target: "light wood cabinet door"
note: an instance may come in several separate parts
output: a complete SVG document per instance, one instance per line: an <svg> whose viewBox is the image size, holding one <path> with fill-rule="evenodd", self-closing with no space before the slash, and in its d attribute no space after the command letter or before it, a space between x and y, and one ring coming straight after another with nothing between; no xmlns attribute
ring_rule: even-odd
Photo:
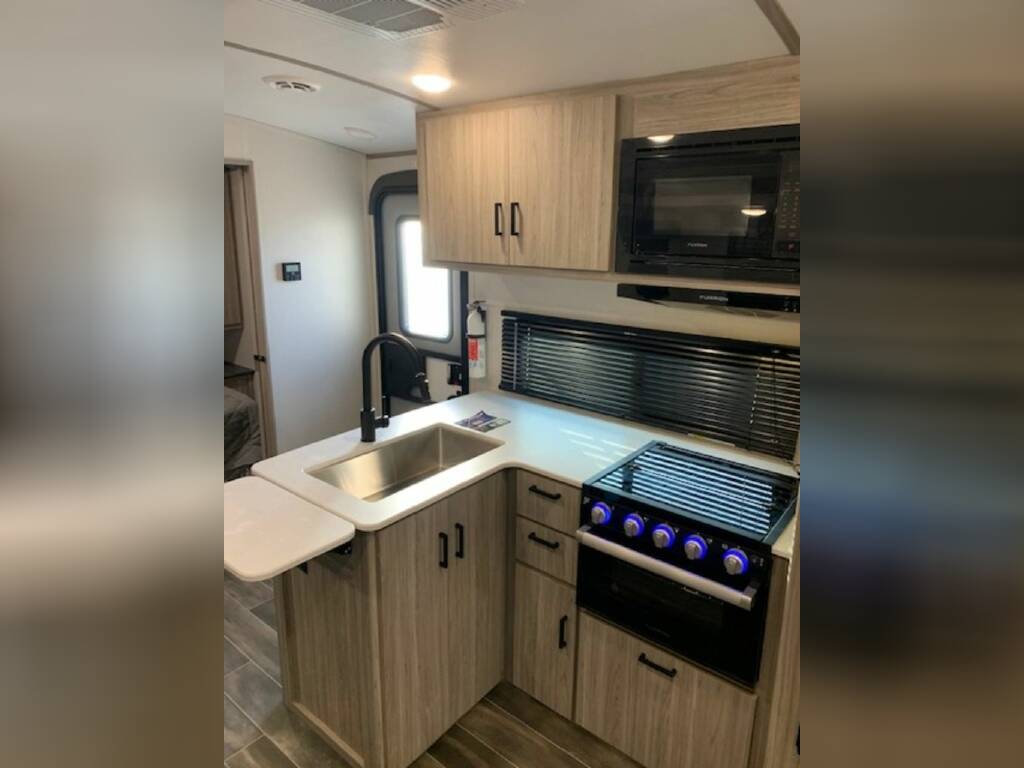
<svg viewBox="0 0 1024 768"><path fill-rule="evenodd" d="M448 653L451 667L449 672L452 720L459 718L501 680L505 664L507 569L507 531L506 474L498 473L450 497L447 510L448 528L451 534L451 575L448 599L449 621Z"/></svg>
<svg viewBox="0 0 1024 768"><path fill-rule="evenodd" d="M576 711L576 722L650 768L745 768L748 760L756 696L587 614L581 614Z"/></svg>
<svg viewBox="0 0 1024 768"><path fill-rule="evenodd" d="M418 128L419 160L422 192L420 210L424 234L425 261L434 261L504 265L508 263L508 111L492 111L457 114L421 120Z"/></svg>
<svg viewBox="0 0 1024 768"><path fill-rule="evenodd" d="M515 564L515 575L512 682L516 686L564 717L571 718L575 669L575 639L576 617L575 593L573 589L521 564Z"/></svg>
<svg viewBox="0 0 1024 768"><path fill-rule="evenodd" d="M450 501L446 499L378 532L381 689L384 732L385 766L407 766L455 721L451 705L449 661L449 593L452 576L452 544L448 530ZM442 535L449 536L447 568L442 567Z"/></svg>
<svg viewBox="0 0 1024 768"><path fill-rule="evenodd" d="M615 97L606 95L542 101L508 110L509 202L510 263L515 266L605 271L610 268L614 185Z"/></svg>

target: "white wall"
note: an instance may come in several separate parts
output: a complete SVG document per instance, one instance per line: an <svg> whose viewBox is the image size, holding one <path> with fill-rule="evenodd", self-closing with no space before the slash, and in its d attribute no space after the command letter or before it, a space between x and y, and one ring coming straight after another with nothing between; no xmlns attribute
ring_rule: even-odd
<svg viewBox="0 0 1024 768"><path fill-rule="evenodd" d="M373 333L375 310L366 287L372 284L366 250L365 180L366 156L277 128L227 115L224 120L224 158L252 160L254 174L271 381L279 452L283 452L357 426L361 399L360 358L363 346ZM301 261L302 281L286 283L280 279L280 262Z"/></svg>

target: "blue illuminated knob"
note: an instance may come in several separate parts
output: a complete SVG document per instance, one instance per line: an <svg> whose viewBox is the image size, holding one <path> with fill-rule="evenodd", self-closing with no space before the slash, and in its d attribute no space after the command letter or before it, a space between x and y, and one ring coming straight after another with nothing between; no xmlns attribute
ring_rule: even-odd
<svg viewBox="0 0 1024 768"><path fill-rule="evenodd" d="M726 572L731 575L742 575L749 569L749 562L747 556L742 550L734 548L730 548L723 554L723 561Z"/></svg>
<svg viewBox="0 0 1024 768"><path fill-rule="evenodd" d="M674 544L676 536L674 529L665 524L657 524L652 531L652 539L656 548L663 549L669 548Z"/></svg>
<svg viewBox="0 0 1024 768"><path fill-rule="evenodd" d="M701 560L706 556L708 549L706 541L699 535L693 534L686 537L683 546L685 554L689 560Z"/></svg>
<svg viewBox="0 0 1024 768"><path fill-rule="evenodd" d="M636 537L641 535L644 530L644 522L642 517L634 513L630 513L625 518L623 524L624 533L628 537Z"/></svg>
<svg viewBox="0 0 1024 768"><path fill-rule="evenodd" d="M604 525L610 522L612 518L612 511L608 504L601 502L597 502L592 505L590 512L590 516L591 520L594 525Z"/></svg>

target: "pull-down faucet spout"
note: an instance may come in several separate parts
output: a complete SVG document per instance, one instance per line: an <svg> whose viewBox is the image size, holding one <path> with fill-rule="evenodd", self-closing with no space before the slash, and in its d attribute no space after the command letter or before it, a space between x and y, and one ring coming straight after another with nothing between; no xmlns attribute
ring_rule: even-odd
<svg viewBox="0 0 1024 768"><path fill-rule="evenodd" d="M362 408L360 415L361 438L362 442L374 442L376 427L388 427L390 419L390 395L382 394L382 416L377 419L375 410L371 405L372 388L371 381L371 366L373 351L384 344L393 344L407 352L419 370L415 377L416 386L419 390L420 402L430 402L429 386L425 371L425 360L417 348L403 335L393 332L387 332L374 337L364 349L362 357Z"/></svg>

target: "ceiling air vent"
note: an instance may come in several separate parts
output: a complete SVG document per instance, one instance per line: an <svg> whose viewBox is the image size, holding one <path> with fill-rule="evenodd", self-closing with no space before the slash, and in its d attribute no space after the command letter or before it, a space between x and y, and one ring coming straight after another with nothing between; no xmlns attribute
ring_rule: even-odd
<svg viewBox="0 0 1024 768"><path fill-rule="evenodd" d="M526 0L262 0L265 2L380 38L393 40L416 36L444 29L459 21L473 21L521 6Z"/></svg>
<svg viewBox="0 0 1024 768"><path fill-rule="evenodd" d="M312 93L320 90L321 86L318 84L302 78L286 75L272 75L262 78L263 81L276 90L300 92L303 93Z"/></svg>

